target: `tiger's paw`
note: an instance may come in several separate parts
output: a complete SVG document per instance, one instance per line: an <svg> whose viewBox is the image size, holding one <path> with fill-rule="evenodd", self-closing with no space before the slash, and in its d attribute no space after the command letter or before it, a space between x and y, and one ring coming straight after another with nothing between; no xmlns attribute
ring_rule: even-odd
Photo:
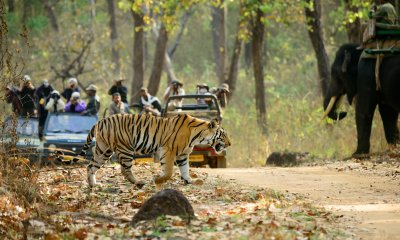
<svg viewBox="0 0 400 240"><path fill-rule="evenodd" d="M146 183L143 181L137 181L135 184L135 186L139 189L141 189Z"/></svg>
<svg viewBox="0 0 400 240"><path fill-rule="evenodd" d="M95 175L90 174L89 176L88 174L88 180L87 178L89 186L91 188L92 188L96 186L97 184L96 180Z"/></svg>
<svg viewBox="0 0 400 240"><path fill-rule="evenodd" d="M182 177L181 176L181 180L183 180L184 184L187 185L192 184L192 182L191 178L186 179Z"/></svg>

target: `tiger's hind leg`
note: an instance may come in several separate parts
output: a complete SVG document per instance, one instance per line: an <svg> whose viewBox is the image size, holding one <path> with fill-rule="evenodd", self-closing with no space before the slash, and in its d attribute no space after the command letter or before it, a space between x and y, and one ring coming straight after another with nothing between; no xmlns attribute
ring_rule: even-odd
<svg viewBox="0 0 400 240"><path fill-rule="evenodd" d="M142 181L137 181L133 175L131 170L132 166L132 156L121 152L117 152L116 154L117 154L119 161L119 162L121 165L121 172L125 178L126 179L130 182L135 185L139 188L141 188L146 184Z"/></svg>
<svg viewBox="0 0 400 240"><path fill-rule="evenodd" d="M192 182L192 181L189 174L189 156L186 154L185 154L177 157L176 161L175 161L179 168L181 175L182 180L186 183L184 184L191 184Z"/></svg>
<svg viewBox="0 0 400 240"><path fill-rule="evenodd" d="M95 175L97 171L98 170L110 159L113 153L110 149L109 149L104 152L96 145L96 146L92 148L93 152L93 157L89 164L87 168L87 173L88 183L90 187L94 187L96 184L96 179Z"/></svg>
<svg viewBox="0 0 400 240"><path fill-rule="evenodd" d="M173 173L173 168L175 160L175 155L170 151L162 151L160 155L160 160L161 168L162 172L154 179L156 185L159 185L164 183L171 178L171 177Z"/></svg>

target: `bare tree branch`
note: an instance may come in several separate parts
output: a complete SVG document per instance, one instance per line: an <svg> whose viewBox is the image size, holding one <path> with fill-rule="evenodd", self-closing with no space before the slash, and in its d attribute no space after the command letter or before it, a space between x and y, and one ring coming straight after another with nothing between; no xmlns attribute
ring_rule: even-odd
<svg viewBox="0 0 400 240"><path fill-rule="evenodd" d="M193 13L192 6L191 6L188 11L185 12L180 21L180 29L174 42L172 46L167 51L170 58L172 59L175 52L179 44L189 18Z"/></svg>

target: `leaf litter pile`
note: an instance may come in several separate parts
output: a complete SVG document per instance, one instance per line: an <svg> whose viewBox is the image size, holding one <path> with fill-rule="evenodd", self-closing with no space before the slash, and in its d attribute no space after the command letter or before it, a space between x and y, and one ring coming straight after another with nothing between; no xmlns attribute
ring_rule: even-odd
<svg viewBox="0 0 400 240"><path fill-rule="evenodd" d="M134 226L130 224L132 218L147 199L159 191L152 181L154 175L159 172L158 164L141 163L133 166L134 175L139 180L144 180L148 183L140 190L124 179L117 164L110 164L99 170L97 174L98 186L90 191L86 181L86 168L82 166L66 166L40 169L31 181L36 181L42 200L30 203L23 202L12 193L0 194L0 235L13 239L23 237L33 239L92 239L101 238L124 239L141 238L146 239L169 238L198 239L286 239L333 238L343 234L337 228L336 222L338 217L324 210L313 206L304 199L289 193L281 194L268 189L250 187L227 181L191 169L192 185L184 185L180 179L179 173L175 173L171 180L163 185L163 189L170 188L180 191L188 198L194 209L197 218L188 223L177 216L163 216L151 221L143 221Z"/></svg>

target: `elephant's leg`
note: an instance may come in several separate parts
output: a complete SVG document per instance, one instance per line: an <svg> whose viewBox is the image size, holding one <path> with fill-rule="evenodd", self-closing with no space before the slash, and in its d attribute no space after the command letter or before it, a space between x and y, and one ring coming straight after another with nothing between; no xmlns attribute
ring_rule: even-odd
<svg viewBox="0 0 400 240"><path fill-rule="evenodd" d="M186 154L185 154L177 157L176 163L178 166L181 174L181 178L184 180L185 184L189 184L193 182L192 181L189 174L189 156Z"/></svg>
<svg viewBox="0 0 400 240"><path fill-rule="evenodd" d="M372 108L369 112L363 111L361 111L358 106L359 106L359 101L357 101L356 112L357 139L358 141L357 144L357 148L356 152L353 155L361 154L365 154L369 153L370 147L370 141L371 129L373 117L374 112ZM372 107L375 108L375 106Z"/></svg>
<svg viewBox="0 0 400 240"><path fill-rule="evenodd" d="M387 105L381 103L380 105L379 103L379 109L383 124L385 133L385 136L388 144L390 144L394 145L399 142L399 129L397 125L397 122L399 113L391 107Z"/></svg>
<svg viewBox="0 0 400 240"><path fill-rule="evenodd" d="M118 157L119 161L119 162L121 165L121 172L122 174L125 178L127 180L133 184L140 188L145 184L143 181L137 181L133 175L131 170L132 166L132 162L133 158L132 155L126 153L120 152L122 151L117 151L116 153Z"/></svg>
<svg viewBox="0 0 400 240"><path fill-rule="evenodd" d="M358 143L357 144L357 151L352 155L364 154L369 153L370 147L370 139L372 122L374 113L377 103L377 95L375 79L375 59L361 59L358 65L358 72L357 91L356 114L357 136Z"/></svg>
<svg viewBox="0 0 400 240"><path fill-rule="evenodd" d="M93 157L89 164L87 168L87 173L88 183L90 187L94 187L96 184L96 179L95 175L98 169L99 169L109 160L113 153L110 149L103 151L100 146L98 146L102 144L96 144L96 146L92 148Z"/></svg>

